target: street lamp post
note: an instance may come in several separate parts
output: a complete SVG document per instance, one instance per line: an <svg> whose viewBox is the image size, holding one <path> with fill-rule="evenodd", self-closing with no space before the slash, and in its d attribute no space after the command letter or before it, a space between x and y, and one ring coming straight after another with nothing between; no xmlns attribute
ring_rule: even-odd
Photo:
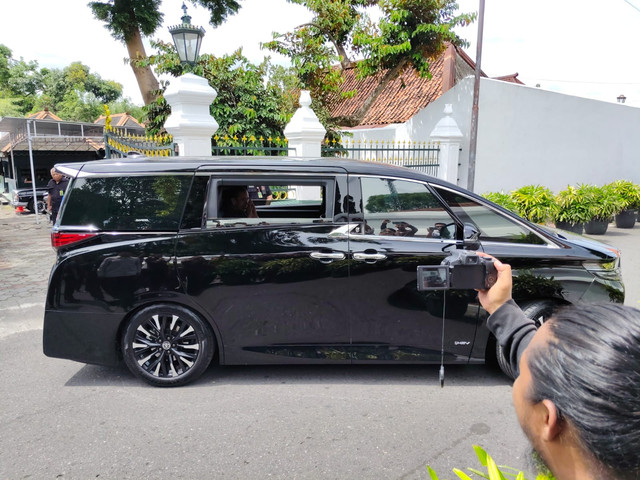
<svg viewBox="0 0 640 480"><path fill-rule="evenodd" d="M211 138L218 128L218 124L210 113L209 107L218 94L208 83L206 79L191 73L187 73L171 81L164 94L164 98L171 107L171 115L167 118L164 127L173 137L181 156L211 156ZM195 65L197 61L204 32L204 28L191 25L191 17L187 14L186 5L182 4L184 14L182 18L182 24L169 28L181 63Z"/></svg>
<svg viewBox="0 0 640 480"><path fill-rule="evenodd" d="M187 13L187 6L183 3L182 7L184 14L181 19L183 23L169 28L171 35L181 63L185 63L191 65L195 65L198 58L203 36L205 32L202 27L197 27L191 24L191 18Z"/></svg>

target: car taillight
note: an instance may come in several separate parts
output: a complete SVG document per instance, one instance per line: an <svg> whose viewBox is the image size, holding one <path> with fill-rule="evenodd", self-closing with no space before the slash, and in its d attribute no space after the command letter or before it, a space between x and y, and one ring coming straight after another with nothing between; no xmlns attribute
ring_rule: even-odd
<svg viewBox="0 0 640 480"><path fill-rule="evenodd" d="M58 248L67 245L96 236L96 233L67 233L51 232L51 243L53 248Z"/></svg>

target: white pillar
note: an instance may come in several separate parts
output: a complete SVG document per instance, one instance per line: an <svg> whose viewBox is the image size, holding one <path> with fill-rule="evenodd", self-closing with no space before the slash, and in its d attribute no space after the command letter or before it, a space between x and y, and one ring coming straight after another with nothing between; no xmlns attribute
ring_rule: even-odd
<svg viewBox="0 0 640 480"><path fill-rule="evenodd" d="M310 107L311 103L311 99L310 92L303 90L300 97L300 108L296 111L291 120L284 129L284 134L288 141L289 148L294 150L295 156L302 157L321 157L321 143L324 138L326 131L316 115Z"/></svg>
<svg viewBox="0 0 640 480"><path fill-rule="evenodd" d="M452 108L452 104L446 104L444 111L445 116L437 123L430 135L431 140L440 144L438 177L451 183L458 184L458 175L459 153L463 135L456 122L451 116Z"/></svg>
<svg viewBox="0 0 640 480"><path fill-rule="evenodd" d="M164 94L164 98L171 107L171 114L165 122L165 128L173 137L178 146L180 156L211 156L211 138L218 128L218 124L210 114L209 107L218 94L208 83L207 79L188 73L171 81Z"/></svg>

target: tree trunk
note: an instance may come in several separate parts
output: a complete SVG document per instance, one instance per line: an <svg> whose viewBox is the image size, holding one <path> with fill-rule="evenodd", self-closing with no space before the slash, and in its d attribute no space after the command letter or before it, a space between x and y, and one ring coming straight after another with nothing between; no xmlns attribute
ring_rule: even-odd
<svg viewBox="0 0 640 480"><path fill-rule="evenodd" d="M159 89L159 84L153 72L150 67L139 67L134 65L133 61L141 58L145 58L146 54L139 29L135 29L128 37L126 44L130 60L130 64L137 80L142 97L145 104L153 103L157 97L153 92Z"/></svg>
<svg viewBox="0 0 640 480"><path fill-rule="evenodd" d="M340 57L340 60L341 66L343 70L348 68L352 66L352 62L349 58L343 46L335 41L331 37L331 41L332 41L337 52Z"/></svg>
<svg viewBox="0 0 640 480"><path fill-rule="evenodd" d="M334 118L338 125L352 127L359 125L379 96L391 81L395 79L398 75L402 73L408 62L408 60L403 60L396 66L386 71L379 83L364 101L362 105L353 115Z"/></svg>

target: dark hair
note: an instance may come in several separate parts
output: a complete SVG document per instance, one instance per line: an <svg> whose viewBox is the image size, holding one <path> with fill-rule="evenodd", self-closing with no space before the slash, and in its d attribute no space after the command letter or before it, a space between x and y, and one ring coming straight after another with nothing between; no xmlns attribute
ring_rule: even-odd
<svg viewBox="0 0 640 480"><path fill-rule="evenodd" d="M247 186L241 185L233 185L229 186L223 186L221 194L221 211L224 216L232 216L233 211L231 203L231 200L237 198L243 193L247 191Z"/></svg>
<svg viewBox="0 0 640 480"><path fill-rule="evenodd" d="M533 349L528 356L528 363L532 376L532 395L535 402L549 399L556 405L563 419L568 420L575 428L585 451L593 456L615 479L640 479L640 310L615 304L585 305L562 308L548 323L553 337L546 345Z"/></svg>

